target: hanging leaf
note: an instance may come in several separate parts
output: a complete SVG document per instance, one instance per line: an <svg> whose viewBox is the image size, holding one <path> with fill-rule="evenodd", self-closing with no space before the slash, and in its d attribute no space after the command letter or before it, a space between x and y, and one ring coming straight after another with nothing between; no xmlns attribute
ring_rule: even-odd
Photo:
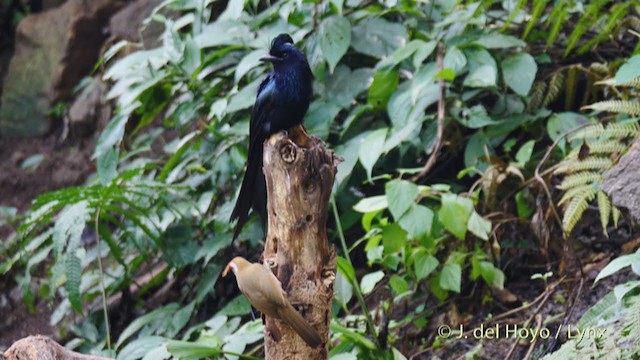
<svg viewBox="0 0 640 360"><path fill-rule="evenodd" d="M339 16L332 16L323 20L319 27L320 47L329 65L330 71L332 74L339 61L347 51L351 42L351 24L347 18Z"/></svg>

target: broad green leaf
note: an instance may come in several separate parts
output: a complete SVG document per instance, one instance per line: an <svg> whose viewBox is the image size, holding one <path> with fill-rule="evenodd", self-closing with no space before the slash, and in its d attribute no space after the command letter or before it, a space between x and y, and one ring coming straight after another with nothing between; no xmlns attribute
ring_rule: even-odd
<svg viewBox="0 0 640 360"><path fill-rule="evenodd" d="M589 121L585 116L571 112L555 113L549 120L547 124L547 132L551 140L555 141L568 132L580 126L589 122ZM566 137L558 141L558 146L564 153L567 141ZM576 145L583 140L578 140L571 145Z"/></svg>
<svg viewBox="0 0 640 360"><path fill-rule="evenodd" d="M441 273L440 278L439 284L441 288L447 290L451 290L459 293L461 285L461 278L462 274L461 272L461 268L458 264L452 263L446 263Z"/></svg>
<svg viewBox="0 0 640 360"><path fill-rule="evenodd" d="M470 87L490 87L496 85L497 72L496 68L490 65L482 65L468 74L464 80L463 85Z"/></svg>
<svg viewBox="0 0 640 360"><path fill-rule="evenodd" d="M338 255L337 260L337 265L338 271L344 275L347 280L351 283L355 283L357 284L356 280L355 271L352 265L344 258Z"/></svg>
<svg viewBox="0 0 640 360"><path fill-rule="evenodd" d="M394 69L389 70L383 70L379 71L374 75L373 82L369 90L368 101L375 109L385 109L391 96L396 89L399 81L398 71Z"/></svg>
<svg viewBox="0 0 640 360"><path fill-rule="evenodd" d="M377 211L385 209L388 207L388 203L386 195L377 195L379 196L374 196L362 199L353 207L354 210L361 213L368 213Z"/></svg>
<svg viewBox="0 0 640 360"><path fill-rule="evenodd" d="M337 272L334 287L335 295L335 299L344 307L346 307L348 302L349 302L353 295L353 288L351 284L345 277L341 272Z"/></svg>
<svg viewBox="0 0 640 360"><path fill-rule="evenodd" d="M350 176L358 160L358 151L365 138L366 134L361 134L356 137L335 147L335 153L339 156L343 158L343 161L338 165L336 177L336 185L339 186Z"/></svg>
<svg viewBox="0 0 640 360"><path fill-rule="evenodd" d="M405 180L396 179L388 182L385 186L385 192L387 199L389 209L397 222L407 210L414 204L419 192L418 188L415 184Z"/></svg>
<svg viewBox="0 0 640 360"><path fill-rule="evenodd" d="M76 249L70 249L71 251L65 255L65 269L66 279L65 288L68 294L69 301L75 310L83 314L82 304L80 296L80 287L82 271L81 262L80 258L76 254Z"/></svg>
<svg viewBox="0 0 640 360"><path fill-rule="evenodd" d="M443 194L441 200L441 208L439 212L439 220L447 230L459 239L464 240L466 234L468 221L472 213L459 201L459 197L453 194Z"/></svg>
<svg viewBox="0 0 640 360"><path fill-rule="evenodd" d="M145 336L137 339L133 341L123 348L118 354L118 360L136 360L141 358L161 346L169 340L159 336Z"/></svg>
<svg viewBox="0 0 640 360"><path fill-rule="evenodd" d="M226 304L223 308L216 313L217 316L223 315L230 316L235 316L249 314L251 311L251 306L250 304L244 295L239 295L233 299Z"/></svg>
<svg viewBox="0 0 640 360"><path fill-rule="evenodd" d="M516 156L515 156L519 166L524 167L531 157L535 143L535 140L531 140L527 142L517 151Z"/></svg>
<svg viewBox="0 0 640 360"><path fill-rule="evenodd" d="M640 263L640 253L633 253L635 254L622 255L612 261L603 269L600 272L594 281L595 284L600 280L611 275L628 266L635 264Z"/></svg>
<svg viewBox="0 0 640 360"><path fill-rule="evenodd" d="M439 265L439 261L433 256L429 254L426 251L422 250L415 253L414 264L414 269L417 279L421 280L425 278L431 274L437 267Z"/></svg>
<svg viewBox="0 0 640 360"><path fill-rule="evenodd" d="M491 232L491 222L485 219L481 216L475 211L473 211L468 223L468 230L480 238L487 241Z"/></svg>
<svg viewBox="0 0 640 360"><path fill-rule="evenodd" d="M388 130L387 128L383 128L374 131L367 136L360 146L359 153L359 159L366 171L369 181L371 181L371 175L374 166L383 152L386 135Z"/></svg>
<svg viewBox="0 0 640 360"><path fill-rule="evenodd" d="M522 47L527 46L525 42L517 38L512 36L495 32L490 34L484 35L475 41L473 43L482 46L489 49L496 49L514 47Z"/></svg>
<svg viewBox="0 0 640 360"><path fill-rule="evenodd" d="M457 75L466 65L467 60L463 52L456 46L451 47L447 48L443 61L443 68L453 69Z"/></svg>
<svg viewBox="0 0 640 360"><path fill-rule="evenodd" d="M392 289L395 295L403 294L409 290L409 285L405 279L399 276L394 274L395 275L392 275L389 282Z"/></svg>
<svg viewBox="0 0 640 360"><path fill-rule="evenodd" d="M124 330L121 334L116 344L116 348L120 348L121 345L134 334L140 330L141 328L150 323L158 318L164 317L175 313L179 309L179 305L176 303L172 303L162 307L154 310L142 316L137 318L130 323Z"/></svg>
<svg viewBox="0 0 640 360"><path fill-rule="evenodd" d="M377 58L382 58L390 55L397 49L403 46L407 43L408 36L406 28L398 23L388 21L381 17L374 17L362 21L353 27L351 46L358 52Z"/></svg>
<svg viewBox="0 0 640 360"><path fill-rule="evenodd" d="M320 47L329 65L330 71L333 72L337 64L347 51L351 42L351 24L347 18L339 16L331 16L323 20L319 27Z"/></svg>
<svg viewBox="0 0 640 360"><path fill-rule="evenodd" d="M406 243L406 239L407 233L396 223L387 225L383 230L382 237L384 249L385 254L389 254L397 252L404 248Z"/></svg>
<svg viewBox="0 0 640 360"><path fill-rule="evenodd" d="M640 55L637 55L630 58L625 64L620 67L615 76L615 80L616 84L622 84L630 81L640 77Z"/></svg>
<svg viewBox="0 0 640 360"><path fill-rule="evenodd" d="M412 204L411 208L400 218L399 223L409 234L413 239L418 239L427 234L431 231L433 221L434 213L432 210L424 206L416 204Z"/></svg>
<svg viewBox="0 0 640 360"><path fill-rule="evenodd" d="M98 175L100 180L103 185L108 185L117 175L116 169L118 162L119 151L113 148L110 148L101 156L97 158L97 167Z"/></svg>
<svg viewBox="0 0 640 360"><path fill-rule="evenodd" d="M524 190L519 192L518 192L515 197L517 212L519 217L525 219L529 218L529 217L533 212L533 210L529 205L525 196L525 194Z"/></svg>
<svg viewBox="0 0 640 360"><path fill-rule="evenodd" d="M488 114L484 106L480 105L476 105L472 107L467 109L463 109L460 115L460 119L458 121L469 128L476 129L491 125L499 124L500 121L492 119Z"/></svg>
<svg viewBox="0 0 640 360"><path fill-rule="evenodd" d="M361 284L360 286L363 294L366 295L370 294L374 289L377 283L384 278L384 271L376 271L376 272L365 274L361 280Z"/></svg>
<svg viewBox="0 0 640 360"><path fill-rule="evenodd" d="M234 76L234 80L237 85L243 77L252 70L256 68L261 63L260 58L265 55L265 51L261 49L260 50L256 50L246 54L238 64Z"/></svg>
<svg viewBox="0 0 640 360"><path fill-rule="evenodd" d="M502 63L502 67L503 77L506 85L510 87L515 93L522 96L527 96L536 77L537 69L537 65L532 56L526 53L519 53L506 58Z"/></svg>

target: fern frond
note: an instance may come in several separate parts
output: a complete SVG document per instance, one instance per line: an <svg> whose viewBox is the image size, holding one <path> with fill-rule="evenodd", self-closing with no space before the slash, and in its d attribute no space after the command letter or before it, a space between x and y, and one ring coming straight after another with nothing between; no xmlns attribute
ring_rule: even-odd
<svg viewBox="0 0 640 360"><path fill-rule="evenodd" d="M616 139L609 139L607 140L601 140L590 142L588 142L589 150L589 154L611 154L624 152L628 146L620 141ZM580 147L576 147L568 154L567 159L576 158L580 151Z"/></svg>
<svg viewBox="0 0 640 360"><path fill-rule="evenodd" d="M640 77L623 83L617 83L614 78L609 78L595 83L597 85L616 86L627 87L640 88Z"/></svg>
<svg viewBox="0 0 640 360"><path fill-rule="evenodd" d="M549 0L534 0L533 5L530 11L530 19L528 19L528 23L523 34L522 39L526 39L534 26L538 24L538 21L543 12L546 7Z"/></svg>
<svg viewBox="0 0 640 360"><path fill-rule="evenodd" d="M616 3L611 8L606 23L598 30L598 34L581 46L578 50L578 54L583 54L610 37L616 28L619 28L621 20L628 14L628 7L632 5L632 1L624 2Z"/></svg>
<svg viewBox="0 0 640 360"><path fill-rule="evenodd" d="M582 139L595 138L599 137L604 131L604 125L601 123L596 123L585 127L577 131L569 136L569 141L573 142L578 139Z"/></svg>
<svg viewBox="0 0 640 360"><path fill-rule="evenodd" d="M542 107L548 107L552 103L556 101L564 86L565 80L565 74L561 71L556 71L552 76L549 82L547 92L542 103Z"/></svg>
<svg viewBox="0 0 640 360"><path fill-rule="evenodd" d="M613 164L609 158L603 157L590 156L582 160L574 161L569 161L562 165L557 168L554 172L554 174L558 174L570 172L576 172L588 170L596 170L605 171L610 168Z"/></svg>
<svg viewBox="0 0 640 360"><path fill-rule="evenodd" d="M599 111L605 111L618 113L622 113L631 115L636 116L640 115L640 104L635 102L620 100L610 100L608 101L597 102L583 107L585 109L589 109Z"/></svg>
<svg viewBox="0 0 640 360"><path fill-rule="evenodd" d="M547 38L546 48L550 48L553 44L557 38L563 26L568 15L570 5L570 1L560 1L555 4L548 18L546 25L548 28L551 24L551 29Z"/></svg>
<svg viewBox="0 0 640 360"><path fill-rule="evenodd" d="M612 207L612 219L614 223L614 227L617 228L620 217L621 214L619 209L617 207L613 206Z"/></svg>
<svg viewBox="0 0 640 360"><path fill-rule="evenodd" d="M546 95L547 85L544 81L536 81L533 85L531 90L529 103L528 104L528 111L532 111L532 110L540 108Z"/></svg>
<svg viewBox="0 0 640 360"><path fill-rule="evenodd" d="M595 194L592 192L585 192L574 197L569 203L564 212L563 221L562 220L563 230L566 235L570 234L572 230L575 226L588 206L589 201L591 201Z"/></svg>
<svg viewBox="0 0 640 360"><path fill-rule="evenodd" d="M607 228L611 212L611 202L608 196L601 190L597 194L597 202L600 215L600 218L603 231L606 237L608 237Z"/></svg>
<svg viewBox="0 0 640 360"><path fill-rule="evenodd" d="M585 9L585 14L583 15L575 26L567 41L567 45L564 56L566 56L575 48L579 41L589 28L591 24L595 23L600 16L600 9L607 4L613 0L593 0L589 4Z"/></svg>
<svg viewBox="0 0 640 360"><path fill-rule="evenodd" d="M588 184L599 183L602 181L602 174L595 172L580 172L566 177L562 182L557 188L561 190L567 190L579 186Z"/></svg>
<svg viewBox="0 0 640 360"><path fill-rule="evenodd" d="M581 194L587 193L589 192L595 194L596 192L596 186L595 188L593 184L586 184L588 185L583 185L575 187L572 188L565 192L565 193L558 203L558 205L562 205L573 198Z"/></svg>
<svg viewBox="0 0 640 360"><path fill-rule="evenodd" d="M606 64L595 62L596 63L592 63L589 67L589 70L603 77L608 75L609 73L609 68Z"/></svg>

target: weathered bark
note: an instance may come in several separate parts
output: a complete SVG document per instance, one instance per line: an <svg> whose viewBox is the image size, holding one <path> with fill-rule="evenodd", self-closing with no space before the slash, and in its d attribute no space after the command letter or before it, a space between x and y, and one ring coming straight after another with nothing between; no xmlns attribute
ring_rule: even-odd
<svg viewBox="0 0 640 360"><path fill-rule="evenodd" d="M65 348L46 336L37 335L27 337L16 341L4 354L4 359L9 360L107 360L108 358L97 356L80 354Z"/></svg>
<svg viewBox="0 0 640 360"><path fill-rule="evenodd" d="M268 230L264 252L264 263L269 265L280 281L291 303L318 332L325 341L321 347L315 349L308 346L289 326L278 320L267 318L265 329L265 356L267 360L296 359L328 359L327 344L336 267L336 252L328 243L326 229L329 202L334 180L338 159L317 137L308 137L301 127L291 129L290 138L283 133L274 134L264 145L264 168L268 198Z"/></svg>

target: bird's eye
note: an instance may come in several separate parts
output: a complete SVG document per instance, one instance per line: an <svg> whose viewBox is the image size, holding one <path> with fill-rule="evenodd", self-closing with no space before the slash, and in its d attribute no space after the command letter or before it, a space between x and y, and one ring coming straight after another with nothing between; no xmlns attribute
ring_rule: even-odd
<svg viewBox="0 0 640 360"><path fill-rule="evenodd" d="M288 52L284 52L282 56L284 57L282 58L284 58L288 57L289 53Z"/></svg>

